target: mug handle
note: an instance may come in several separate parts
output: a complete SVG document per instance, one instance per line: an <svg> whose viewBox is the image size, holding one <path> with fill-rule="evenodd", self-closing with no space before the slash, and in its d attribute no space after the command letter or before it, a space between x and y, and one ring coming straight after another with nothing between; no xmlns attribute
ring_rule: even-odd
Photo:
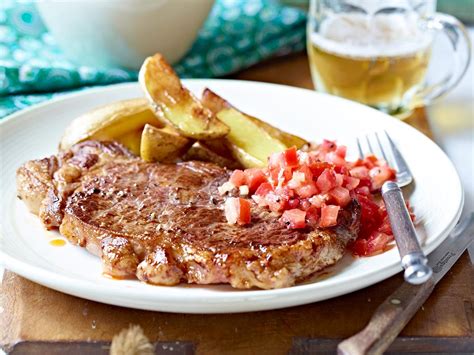
<svg viewBox="0 0 474 355"><path fill-rule="evenodd" d="M437 13L422 20L422 25L424 30L442 32L448 37L453 49L455 62L446 76L438 82L434 84L425 87L419 91L414 101L415 107L429 104L434 100L445 94L456 86L460 81L468 69L471 58L471 43L468 33L462 23L454 17L443 13Z"/></svg>

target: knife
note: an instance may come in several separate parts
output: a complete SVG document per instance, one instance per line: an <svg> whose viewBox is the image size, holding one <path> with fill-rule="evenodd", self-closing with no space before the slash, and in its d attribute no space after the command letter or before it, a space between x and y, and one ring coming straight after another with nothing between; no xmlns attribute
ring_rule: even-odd
<svg viewBox="0 0 474 355"><path fill-rule="evenodd" d="M338 355L381 354L386 350L409 321L430 295L436 285L445 275L469 246L474 239L474 213L471 213L468 218L459 223L452 232L435 251L428 256L428 265L433 269L433 276L426 283L419 285L413 285L405 282L378 307L368 324L362 331L343 341L338 346Z"/></svg>

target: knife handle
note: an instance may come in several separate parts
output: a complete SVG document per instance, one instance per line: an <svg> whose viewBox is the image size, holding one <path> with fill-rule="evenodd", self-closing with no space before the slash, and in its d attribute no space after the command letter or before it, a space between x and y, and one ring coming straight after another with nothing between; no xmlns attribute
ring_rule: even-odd
<svg viewBox="0 0 474 355"><path fill-rule="evenodd" d="M376 310L368 324L363 330L338 344L338 355L382 354L390 345L395 339L400 332L423 304L432 292L436 283L431 277L428 281L420 285L415 285L404 283L381 304Z"/></svg>
<svg viewBox="0 0 474 355"><path fill-rule="evenodd" d="M402 265L405 270L404 277L407 282L413 284L420 284L426 282L432 275L432 270L427 264L427 259L422 250L419 243L414 226L408 211L400 187L394 182L390 181L385 183L382 187L382 195L388 215L395 240L400 254Z"/></svg>

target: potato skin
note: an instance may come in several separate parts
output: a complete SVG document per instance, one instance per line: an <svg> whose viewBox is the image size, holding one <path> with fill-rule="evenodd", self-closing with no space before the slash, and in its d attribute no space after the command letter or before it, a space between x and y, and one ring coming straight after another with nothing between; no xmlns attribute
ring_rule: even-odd
<svg viewBox="0 0 474 355"><path fill-rule="evenodd" d="M181 136L169 129L163 128L162 129L154 127L150 125L145 125L141 136L140 155L143 160L149 162L174 162L186 152L192 144L192 140Z"/></svg>
<svg viewBox="0 0 474 355"><path fill-rule="evenodd" d="M279 140L287 146L288 148L294 146L299 149L310 143L302 138L279 129L257 118L244 113L236 108L223 98L218 95L211 90L207 88L202 92L202 99L203 105L210 109L215 114L225 109L232 108L244 115L274 138Z"/></svg>
<svg viewBox="0 0 474 355"><path fill-rule="evenodd" d="M60 142L59 149L64 150L68 149L75 144L89 139L105 141L110 140L115 140L120 142L132 149L134 149L126 143L130 141L136 146L136 140L129 140L131 132L136 132L142 129L147 123L157 127L163 127L164 125L149 106L146 99L135 99L119 101L99 107L80 116L73 120L67 128ZM127 136L122 143L121 141L121 137Z"/></svg>
<svg viewBox="0 0 474 355"><path fill-rule="evenodd" d="M214 163L219 166L231 169L241 169L244 167L231 156L230 158L222 156L206 146L202 145L202 142L195 142L182 158L185 161L190 161L194 160Z"/></svg>
<svg viewBox="0 0 474 355"><path fill-rule="evenodd" d="M139 81L142 88L151 105L153 105L162 115L167 122L179 131L182 136L198 140L211 139L222 137L229 133L229 127L215 117L211 110L207 108L196 98L192 94L189 90L182 86L180 79L161 54L156 54L146 59L141 67L139 75Z"/></svg>
<svg viewBox="0 0 474 355"><path fill-rule="evenodd" d="M301 138L283 131L259 119L246 114L232 106L230 103L209 89L204 89L202 96L202 103L208 108L221 120L225 122L231 129L230 133L225 137L201 142L202 145L214 151L220 155L233 158L246 168L257 167L264 167L267 163L267 158L271 153L283 150L295 146L299 149L308 143Z"/></svg>

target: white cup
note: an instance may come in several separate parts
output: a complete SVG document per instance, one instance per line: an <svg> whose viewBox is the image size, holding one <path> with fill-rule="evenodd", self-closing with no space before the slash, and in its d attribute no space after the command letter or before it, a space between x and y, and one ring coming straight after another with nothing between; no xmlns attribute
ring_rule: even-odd
<svg viewBox="0 0 474 355"><path fill-rule="evenodd" d="M214 0L56 0L42 0L37 3L37 7L47 27L67 57L76 64L98 67L121 67L131 69L139 69L143 61L146 57L158 52L162 54L172 63L176 62L189 50L212 7Z"/></svg>

